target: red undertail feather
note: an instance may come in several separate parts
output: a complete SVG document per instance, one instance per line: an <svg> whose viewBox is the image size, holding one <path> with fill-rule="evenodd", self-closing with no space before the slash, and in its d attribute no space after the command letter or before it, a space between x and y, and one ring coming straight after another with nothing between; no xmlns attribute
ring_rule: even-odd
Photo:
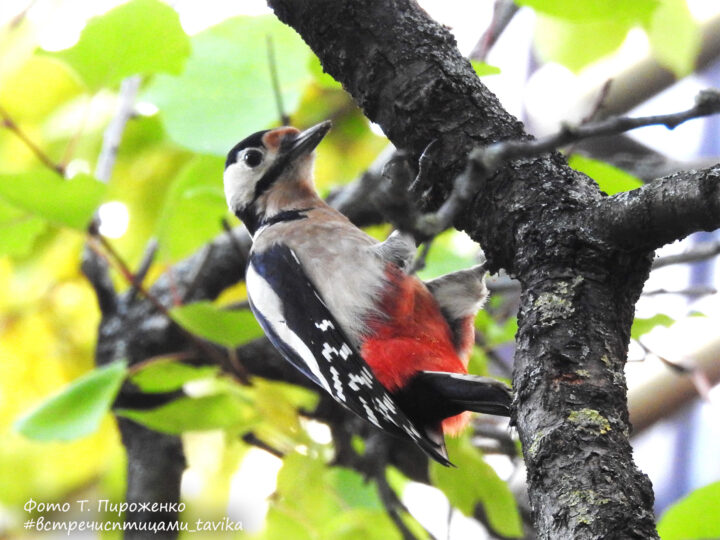
<svg viewBox="0 0 720 540"><path fill-rule="evenodd" d="M411 377L419 371L440 371L467 374L466 366L455 350L450 329L434 298L422 282L413 276L408 276L392 265L387 265L386 274L389 284L381 302L382 309L389 318L370 322L371 335L363 344L361 354L372 369L378 380L391 392L403 387ZM467 427L471 414L466 412L443 420L443 432L454 436Z"/></svg>

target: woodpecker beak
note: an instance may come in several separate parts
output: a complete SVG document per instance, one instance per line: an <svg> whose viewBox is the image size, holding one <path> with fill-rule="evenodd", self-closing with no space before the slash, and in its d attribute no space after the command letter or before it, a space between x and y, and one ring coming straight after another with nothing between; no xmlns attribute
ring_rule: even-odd
<svg viewBox="0 0 720 540"><path fill-rule="evenodd" d="M311 153L318 145L330 129L333 124L329 120L320 123L300 133L294 137L287 137L281 142L280 153L291 160L291 161L300 157Z"/></svg>

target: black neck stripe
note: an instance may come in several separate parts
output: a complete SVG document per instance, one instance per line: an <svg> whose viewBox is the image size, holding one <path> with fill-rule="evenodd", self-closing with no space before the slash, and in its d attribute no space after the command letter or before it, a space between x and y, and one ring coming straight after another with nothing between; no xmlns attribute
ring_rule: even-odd
<svg viewBox="0 0 720 540"><path fill-rule="evenodd" d="M281 154L255 185L254 196L251 204L255 203L273 184L286 169L289 162L290 161L283 156Z"/></svg>
<svg viewBox="0 0 720 540"><path fill-rule="evenodd" d="M272 225L277 223L293 221L307 218L308 216L304 214L314 208L303 208L299 209L286 210L265 219L260 223L260 226Z"/></svg>

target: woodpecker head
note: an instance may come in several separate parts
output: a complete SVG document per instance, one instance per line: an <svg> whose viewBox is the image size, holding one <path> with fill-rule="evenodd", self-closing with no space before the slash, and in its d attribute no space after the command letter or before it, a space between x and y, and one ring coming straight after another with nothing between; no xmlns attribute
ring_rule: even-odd
<svg viewBox="0 0 720 540"><path fill-rule="evenodd" d="M263 219L288 208L283 208L285 199L298 198L298 193L309 192L313 194L312 179L313 151L332 126L328 120L301 132L293 127L282 127L255 133L244 139L234 146L227 156L224 174L224 188L228 206L244 223L252 233ZM272 191L280 195L287 191L287 197L271 197Z"/></svg>

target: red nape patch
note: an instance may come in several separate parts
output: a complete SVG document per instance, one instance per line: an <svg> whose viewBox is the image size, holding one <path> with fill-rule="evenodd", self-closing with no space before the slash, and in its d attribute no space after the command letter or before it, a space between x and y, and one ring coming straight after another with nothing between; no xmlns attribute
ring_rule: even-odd
<svg viewBox="0 0 720 540"><path fill-rule="evenodd" d="M290 126L284 126L272 130L263 135L262 140L266 148L271 149L275 149L279 148L282 139L289 134L300 134L299 130Z"/></svg>
<svg viewBox="0 0 720 540"><path fill-rule="evenodd" d="M389 284L384 293L381 303L382 309L389 318L370 322L371 334L362 346L361 354L382 384L391 391L401 388L417 371L442 371L467 374L466 367L457 354L453 345L451 331L434 298L421 281L413 276L408 276L393 265L387 265L386 274Z"/></svg>

